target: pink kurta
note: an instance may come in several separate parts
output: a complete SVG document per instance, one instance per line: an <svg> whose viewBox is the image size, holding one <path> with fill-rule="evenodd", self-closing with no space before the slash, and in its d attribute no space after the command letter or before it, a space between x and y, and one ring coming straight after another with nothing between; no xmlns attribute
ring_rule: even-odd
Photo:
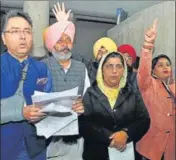
<svg viewBox="0 0 176 160"><path fill-rule="evenodd" d="M175 112L175 107L176 107L173 101L169 95L167 91L160 80L155 78L151 76L151 72L152 54L151 52L146 52L142 50L141 57L141 59L139 69L137 77L138 81L138 85L142 95L145 104L147 108L150 115L151 120L151 124L149 130L137 144L137 151L142 155L151 160L161 160L161 158L164 152L165 158L164 156L165 160L175 160ZM169 86L170 90L174 93L174 97L175 95L175 83Z"/></svg>

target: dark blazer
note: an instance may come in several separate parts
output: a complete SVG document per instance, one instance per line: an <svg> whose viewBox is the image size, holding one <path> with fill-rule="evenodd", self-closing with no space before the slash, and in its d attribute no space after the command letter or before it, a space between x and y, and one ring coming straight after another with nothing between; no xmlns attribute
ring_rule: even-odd
<svg viewBox="0 0 176 160"><path fill-rule="evenodd" d="M147 131L149 127L150 123L149 116L142 99L141 95L137 92L128 84L120 91L118 98L115 105L114 109L111 109L110 105L106 96L100 90L95 82L87 91L83 99L83 103L85 107L85 114L79 117L80 121L79 120L80 134L85 138L83 156L84 160L108 160L108 147L111 141L109 138L113 133L121 130L125 128L129 137L128 142L132 141L136 142L140 140Z"/></svg>

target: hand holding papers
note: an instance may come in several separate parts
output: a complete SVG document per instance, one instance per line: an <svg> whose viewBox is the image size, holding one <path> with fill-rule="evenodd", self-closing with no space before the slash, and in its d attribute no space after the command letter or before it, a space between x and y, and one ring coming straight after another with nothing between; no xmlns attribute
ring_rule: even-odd
<svg viewBox="0 0 176 160"><path fill-rule="evenodd" d="M68 90L61 92L49 93L35 92L32 98L34 104L41 107L41 111L47 113L48 115L46 118L35 124L37 130L37 134L41 136L45 136L47 138L54 135L72 135L79 134L78 131L78 120L77 113L73 112L72 109L72 104L78 99L79 95L77 95L78 91L78 87L75 88L70 90Z"/></svg>
<svg viewBox="0 0 176 160"><path fill-rule="evenodd" d="M133 142L132 142L128 144L127 143L127 147L125 151L121 152L119 151L115 148L108 148L109 155L109 159L112 160L135 160L134 155L134 151Z"/></svg>

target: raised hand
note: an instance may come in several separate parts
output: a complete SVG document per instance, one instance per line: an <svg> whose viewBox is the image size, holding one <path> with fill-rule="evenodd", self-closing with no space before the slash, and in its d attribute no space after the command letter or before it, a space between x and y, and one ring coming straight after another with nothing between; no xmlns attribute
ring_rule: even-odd
<svg viewBox="0 0 176 160"><path fill-rule="evenodd" d="M68 20L70 16L71 10L69 10L66 14L65 7L65 6L63 2L62 1L62 5L61 7L59 3L56 4L58 5L54 5L54 8L52 10L58 22L59 21L63 21Z"/></svg>
<svg viewBox="0 0 176 160"><path fill-rule="evenodd" d="M157 35L157 25L158 21L156 18L153 23L152 27L147 29L144 36L144 43L143 48L148 49L152 49L154 47L154 43Z"/></svg>

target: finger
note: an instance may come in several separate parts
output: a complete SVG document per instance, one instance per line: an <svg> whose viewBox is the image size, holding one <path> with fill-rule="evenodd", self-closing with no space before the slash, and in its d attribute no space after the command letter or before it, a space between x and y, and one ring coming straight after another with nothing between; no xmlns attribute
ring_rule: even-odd
<svg viewBox="0 0 176 160"><path fill-rule="evenodd" d="M28 107L29 111L32 112L38 112L40 109L41 108L35 107Z"/></svg>
<svg viewBox="0 0 176 160"><path fill-rule="evenodd" d="M115 143L114 139L112 140L110 145L112 146L110 147L115 147Z"/></svg>
<svg viewBox="0 0 176 160"><path fill-rule="evenodd" d="M82 102L82 99L83 98L79 97L73 102Z"/></svg>
<svg viewBox="0 0 176 160"><path fill-rule="evenodd" d="M152 28L150 30L151 34L156 34L156 29Z"/></svg>
<svg viewBox="0 0 176 160"><path fill-rule="evenodd" d="M76 106L78 107L73 107L72 110L77 110L75 111L80 110L84 110L84 107L82 106Z"/></svg>
<svg viewBox="0 0 176 160"><path fill-rule="evenodd" d="M124 145L117 145L116 148L118 150L121 152L123 152L126 148L126 144Z"/></svg>
<svg viewBox="0 0 176 160"><path fill-rule="evenodd" d="M82 98L80 97L78 97L77 100L82 101Z"/></svg>
<svg viewBox="0 0 176 160"><path fill-rule="evenodd" d="M78 99L72 103L74 104L73 105L83 104L82 103L82 101Z"/></svg>
<svg viewBox="0 0 176 160"><path fill-rule="evenodd" d="M82 103L77 101L78 102L75 102L72 106L72 108L83 107L83 104Z"/></svg>
<svg viewBox="0 0 176 160"><path fill-rule="evenodd" d="M152 29L153 28L155 31L157 29L158 21L158 19L156 18L153 23Z"/></svg>
<svg viewBox="0 0 176 160"><path fill-rule="evenodd" d="M31 122L35 122L40 121L46 117L30 117L28 121Z"/></svg>
<svg viewBox="0 0 176 160"><path fill-rule="evenodd" d="M57 2L57 8L59 9L57 10L61 12L62 10L62 9L59 2Z"/></svg>
<svg viewBox="0 0 176 160"><path fill-rule="evenodd" d="M152 33L151 29L148 29L145 34L146 35L149 37L153 36L152 35Z"/></svg>
<svg viewBox="0 0 176 160"><path fill-rule="evenodd" d="M28 121L32 123L33 122L37 122L43 119L44 118L34 117L30 117L32 118Z"/></svg>
<svg viewBox="0 0 176 160"><path fill-rule="evenodd" d="M150 36L152 35L150 31L148 31L148 33L147 31L145 35L148 37L152 37Z"/></svg>
<svg viewBox="0 0 176 160"><path fill-rule="evenodd" d="M113 139L115 137L115 133L113 134L109 137L109 139Z"/></svg>
<svg viewBox="0 0 176 160"><path fill-rule="evenodd" d="M145 40L145 42L152 43L153 45L154 41L154 38L152 37L147 37L146 35Z"/></svg>
<svg viewBox="0 0 176 160"><path fill-rule="evenodd" d="M121 151L124 147L124 145L119 145L118 149Z"/></svg>
<svg viewBox="0 0 176 160"><path fill-rule="evenodd" d="M82 107L78 108L72 110L75 112L82 112L80 113L84 112L84 108Z"/></svg>
<svg viewBox="0 0 176 160"><path fill-rule="evenodd" d="M117 150L121 150L120 149L122 145L115 143L115 147Z"/></svg>
<svg viewBox="0 0 176 160"><path fill-rule="evenodd" d="M33 117L40 117L48 115L46 113L36 112L31 112L30 116Z"/></svg>
<svg viewBox="0 0 176 160"><path fill-rule="evenodd" d="M83 106L83 105L82 101L76 101L73 105L74 107L79 106L77 107L82 106Z"/></svg>
<svg viewBox="0 0 176 160"><path fill-rule="evenodd" d="M54 12L55 18L57 14L56 13L54 9L52 9L53 14Z"/></svg>
<svg viewBox="0 0 176 160"><path fill-rule="evenodd" d="M83 114L84 112L84 110L75 110L77 111L73 111L76 112L78 114Z"/></svg>
<svg viewBox="0 0 176 160"><path fill-rule="evenodd" d="M54 9L55 13L58 13L59 12L57 6L58 5L54 5L53 11Z"/></svg>
<svg viewBox="0 0 176 160"><path fill-rule="evenodd" d="M63 2L62 3L62 10L65 14L65 6Z"/></svg>
<svg viewBox="0 0 176 160"><path fill-rule="evenodd" d="M69 16L72 10L70 10L67 12L67 13Z"/></svg>
<svg viewBox="0 0 176 160"><path fill-rule="evenodd" d="M82 107L76 107L78 108L74 108L71 110L78 111L84 111L84 108Z"/></svg>
<svg viewBox="0 0 176 160"><path fill-rule="evenodd" d="M33 105L34 109L35 108L41 109L41 106Z"/></svg>
<svg viewBox="0 0 176 160"><path fill-rule="evenodd" d="M123 145L121 149L119 150L122 152L126 150L126 145Z"/></svg>

